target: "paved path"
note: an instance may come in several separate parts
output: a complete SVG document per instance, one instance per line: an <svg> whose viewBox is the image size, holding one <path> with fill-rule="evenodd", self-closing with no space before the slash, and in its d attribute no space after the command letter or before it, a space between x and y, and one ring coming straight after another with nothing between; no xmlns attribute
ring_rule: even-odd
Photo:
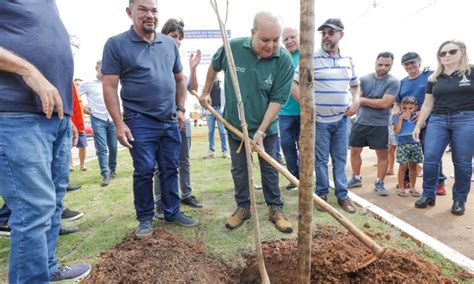
<svg viewBox="0 0 474 284"><path fill-rule="evenodd" d="M474 200L473 193L470 194L466 206L466 213L462 216L455 216L450 213L450 209L452 204L452 186L455 180L449 176L454 172L450 153L445 153L443 160L443 169L448 178L446 182L447 195L443 196L438 196L436 200L436 206L425 209L418 209L414 207L415 197L400 197L396 195L395 188L397 181L396 176L388 176L385 180L386 188L390 191L390 196L386 197L380 197L375 193L373 184L376 178L376 156L374 151L368 149L364 149L362 154L363 160L362 177L363 175L363 187L352 189L352 192L387 211L413 226L470 258L474 260ZM422 192L422 177L417 179L417 188ZM351 171L349 163L346 168L347 176L351 177ZM394 172L398 170L397 164Z"/></svg>

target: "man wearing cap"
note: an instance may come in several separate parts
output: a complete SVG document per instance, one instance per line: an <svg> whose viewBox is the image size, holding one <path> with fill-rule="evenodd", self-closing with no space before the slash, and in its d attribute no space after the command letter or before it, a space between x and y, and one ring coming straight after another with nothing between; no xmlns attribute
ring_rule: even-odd
<svg viewBox="0 0 474 284"><path fill-rule="evenodd" d="M351 154L351 164L353 175L348 182L347 188L362 187L362 178L360 174L362 163L361 154L363 147L369 146L369 148L375 150L377 155L377 178L375 182L375 189L378 195L383 196L388 196L388 193L384 186L384 179L387 171L388 161L388 141L389 135L388 130L391 108L396 96L399 92L400 84L398 79L389 74L393 64L393 54L389 52L383 52L377 55L375 66L375 72L361 77L361 96L359 102L359 109L356 121L352 129L350 138Z"/></svg>
<svg viewBox="0 0 474 284"><path fill-rule="evenodd" d="M403 67L408 74L409 75L400 81L400 90L398 95L396 98L396 105L393 110L397 112L400 108L399 104L404 97L409 96L414 96L417 100L418 111L420 110L425 98L426 90L426 85L429 77L434 72L426 68L425 70L421 70L421 57L415 52L408 52L402 56L401 63ZM439 195L446 195L445 184L446 177L442 171L442 164L440 164L439 179L436 194ZM426 127L422 129L420 134L422 146L423 146L424 138L423 140Z"/></svg>
<svg viewBox="0 0 474 284"><path fill-rule="evenodd" d="M298 141L300 134L300 100L298 92L292 92L291 96L289 96L287 102L281 107L278 118L279 118L279 126L281 145L286 161L287 167L291 174L298 178L299 176L299 164ZM292 56L295 70L299 64L299 57L300 53L299 48L298 32L295 28L285 27L282 32L282 41L286 48ZM297 190L296 185L290 183L285 187L289 190Z"/></svg>
<svg viewBox="0 0 474 284"><path fill-rule="evenodd" d="M338 42L344 37L344 26L341 20L337 18L331 18L324 22L318 29L321 33L321 47L314 55L314 63L316 130L315 152L316 160L315 164L316 178L316 194L325 201L329 193L328 161L330 154L332 159L336 197L341 208L348 213L353 213L356 211L351 204L348 195L345 168L347 158L348 138L348 117L352 116L357 110L359 87L359 80L356 74L351 57L341 55ZM295 70L295 81L299 81L299 71ZM352 96L352 105L348 104ZM322 208L317 207L321 212Z"/></svg>

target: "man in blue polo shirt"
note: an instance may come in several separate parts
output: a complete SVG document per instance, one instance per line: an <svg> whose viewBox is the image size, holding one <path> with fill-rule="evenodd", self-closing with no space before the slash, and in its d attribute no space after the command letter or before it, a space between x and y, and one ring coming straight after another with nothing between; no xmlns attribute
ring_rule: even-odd
<svg viewBox="0 0 474 284"><path fill-rule="evenodd" d="M69 176L69 159L71 144L72 85L73 63L68 34L59 16L55 1L0 1L0 194L12 212L8 222L11 231L8 279L10 283L45 283L62 280L80 280L89 274L92 267L88 264L78 264L67 267L59 267L55 254L65 193Z"/></svg>
<svg viewBox="0 0 474 284"><path fill-rule="evenodd" d="M179 129L184 126L185 80L177 46L171 38L155 32L158 22L158 8L156 0L131 0L126 10L133 23L132 27L127 31L109 39L104 48L102 66L104 97L107 108L116 126L116 135L120 143L130 149L134 167L133 181L134 203L139 224L135 232L137 238L143 238L151 235L153 231L154 202L153 197L153 175L156 161L160 169L160 179L162 191L162 207L166 221L189 227L198 225L198 221L180 212L180 200L178 190L178 179L179 155L181 140ZM122 84L121 97L124 109L123 118L120 109L118 97L118 81Z"/></svg>

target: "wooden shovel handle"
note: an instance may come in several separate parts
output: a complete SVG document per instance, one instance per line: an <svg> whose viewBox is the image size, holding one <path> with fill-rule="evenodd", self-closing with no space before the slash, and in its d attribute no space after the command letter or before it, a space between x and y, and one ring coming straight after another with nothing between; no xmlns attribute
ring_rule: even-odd
<svg viewBox="0 0 474 284"><path fill-rule="evenodd" d="M384 248L381 247L368 236L357 228L354 224L330 205L314 193L313 194L313 200L318 206L322 208L330 215L334 218L367 247L378 257L384 253ZM253 147L253 150L257 152L261 157L279 172L285 176L291 183L299 187L299 180L294 176L284 167L265 152L263 148L259 147ZM220 114L216 112L214 108L208 104L204 107L209 111L230 131L243 140L243 135L241 131L225 120ZM199 95L193 89L190 93L199 99Z"/></svg>

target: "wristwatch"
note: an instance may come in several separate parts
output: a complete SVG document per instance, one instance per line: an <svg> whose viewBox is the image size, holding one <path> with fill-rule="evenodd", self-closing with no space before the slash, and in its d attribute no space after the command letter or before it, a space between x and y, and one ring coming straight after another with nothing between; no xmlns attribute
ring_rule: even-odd
<svg viewBox="0 0 474 284"><path fill-rule="evenodd" d="M181 107L177 106L176 109L176 111L181 111L183 113L187 112L186 111L184 107Z"/></svg>
<svg viewBox="0 0 474 284"><path fill-rule="evenodd" d="M262 135L263 139L264 138L266 137L266 133L260 130L257 130L256 134L257 133L261 135Z"/></svg>

